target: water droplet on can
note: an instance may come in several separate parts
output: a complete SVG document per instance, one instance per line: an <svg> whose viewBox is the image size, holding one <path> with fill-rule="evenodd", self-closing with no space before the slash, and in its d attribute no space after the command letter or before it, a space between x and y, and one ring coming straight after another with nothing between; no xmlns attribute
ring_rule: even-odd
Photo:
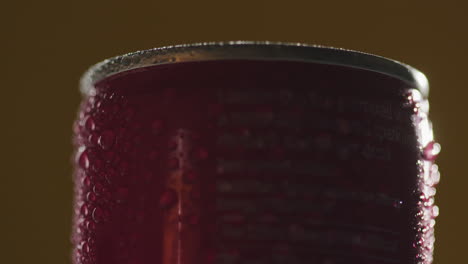
<svg viewBox="0 0 468 264"><path fill-rule="evenodd" d="M97 196L98 194L98 196L102 194L104 189L103 185L99 182L95 182L93 187L93 191Z"/></svg>
<svg viewBox="0 0 468 264"><path fill-rule="evenodd" d="M88 138L88 141L90 145L95 146L98 144L98 135L95 133L91 133Z"/></svg>
<svg viewBox="0 0 468 264"><path fill-rule="evenodd" d="M432 209L432 215L434 218L438 216L439 214L439 207L435 205L434 205Z"/></svg>
<svg viewBox="0 0 468 264"><path fill-rule="evenodd" d="M88 116L85 121L84 125L87 130L90 131L94 131L96 129L96 125L94 119L90 116Z"/></svg>
<svg viewBox="0 0 468 264"><path fill-rule="evenodd" d="M423 152L423 158L426 160L430 161L434 161L437 157L440 152L441 148L440 144L437 143L433 141L431 141L424 147Z"/></svg>
<svg viewBox="0 0 468 264"><path fill-rule="evenodd" d="M432 185L435 185L439 183L440 179L440 173L436 164L433 164L431 167L431 172L430 176L432 183Z"/></svg>
<svg viewBox="0 0 468 264"><path fill-rule="evenodd" d="M81 207L80 211L81 215L85 216L85 217L89 215L89 210L87 205L85 204L84 203Z"/></svg>
<svg viewBox="0 0 468 264"><path fill-rule="evenodd" d="M73 124L72 129L74 134L77 135L81 133L81 127L79 122L77 121L76 120Z"/></svg>
<svg viewBox="0 0 468 264"><path fill-rule="evenodd" d="M79 166L84 169L88 169L90 165L89 154L89 152L86 148L85 150L80 153L82 154L79 154L78 161Z"/></svg>
<svg viewBox="0 0 468 264"><path fill-rule="evenodd" d="M407 97L408 102L413 105L422 101L422 94L416 89L411 89L408 94Z"/></svg>
<svg viewBox="0 0 468 264"><path fill-rule="evenodd" d="M86 176L82 178L82 182L83 186L88 187L90 187L91 183L91 181L89 177L90 176Z"/></svg>
<svg viewBox="0 0 468 264"><path fill-rule="evenodd" d="M80 246L81 248L82 253L87 254L91 251L90 250L89 246L87 242L83 241Z"/></svg>
<svg viewBox="0 0 468 264"><path fill-rule="evenodd" d="M94 230L95 230L96 226L94 222L89 220L85 220L84 225L87 230L91 232Z"/></svg>
<svg viewBox="0 0 468 264"><path fill-rule="evenodd" d="M87 201L91 202L95 202L96 201L96 197L94 193L92 192L88 192L86 196Z"/></svg>
<svg viewBox="0 0 468 264"><path fill-rule="evenodd" d="M108 212L99 207L95 207L92 213L92 219L97 223L99 223L107 220L108 216Z"/></svg>
<svg viewBox="0 0 468 264"><path fill-rule="evenodd" d="M114 144L115 140L115 136L113 131L109 130L107 130L103 132L99 138L98 141L99 147L100 145L102 149L107 150L111 149Z"/></svg>

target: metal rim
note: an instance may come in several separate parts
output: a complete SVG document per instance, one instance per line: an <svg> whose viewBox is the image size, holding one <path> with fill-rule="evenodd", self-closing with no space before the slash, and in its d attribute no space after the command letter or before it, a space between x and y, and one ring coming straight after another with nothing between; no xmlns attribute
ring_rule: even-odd
<svg viewBox="0 0 468 264"><path fill-rule="evenodd" d="M424 97L428 97L429 89L428 80L422 72L406 64L383 57L362 52L351 50L315 45L309 45L297 43L233 41L230 42L200 43L162 47L130 53L105 60L93 66L85 72L80 81L80 89L83 94L88 95L93 93L93 84L105 78L124 71L150 66L183 62L202 61L243 59L258 60L275 60L296 61L338 65L378 72L407 82L412 86L420 91Z"/></svg>

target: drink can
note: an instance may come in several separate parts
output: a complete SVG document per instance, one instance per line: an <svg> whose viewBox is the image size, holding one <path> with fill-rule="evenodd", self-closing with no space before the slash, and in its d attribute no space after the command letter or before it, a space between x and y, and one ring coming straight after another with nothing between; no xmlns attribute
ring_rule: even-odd
<svg viewBox="0 0 468 264"><path fill-rule="evenodd" d="M427 264L432 262L435 218L439 209L434 204L435 187L440 177L434 161L441 147L434 140L428 114L428 83L424 74L409 66L383 57L342 49L294 44L243 42L227 42L174 46L131 53L103 61L86 72L81 81L82 102L74 127L75 164L74 185L73 261L77 264L302 264L310 263L331 264L351 263L368 264Z"/></svg>

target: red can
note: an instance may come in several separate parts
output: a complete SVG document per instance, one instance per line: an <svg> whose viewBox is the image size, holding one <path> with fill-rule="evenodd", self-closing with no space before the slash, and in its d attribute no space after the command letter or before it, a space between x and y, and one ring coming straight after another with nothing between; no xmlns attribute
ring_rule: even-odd
<svg viewBox="0 0 468 264"><path fill-rule="evenodd" d="M143 51L112 58L94 66L82 78L83 101L74 127L75 161L75 213L72 239L74 246L73 260L77 264L305 264L396 263L400 264L431 263L434 238L433 229L438 209L434 204L435 186L440 178L437 167L433 162L441 147L433 141L431 124L428 118L428 83L423 74L407 65L377 56L353 51L316 46L285 44L234 42L169 47Z"/></svg>

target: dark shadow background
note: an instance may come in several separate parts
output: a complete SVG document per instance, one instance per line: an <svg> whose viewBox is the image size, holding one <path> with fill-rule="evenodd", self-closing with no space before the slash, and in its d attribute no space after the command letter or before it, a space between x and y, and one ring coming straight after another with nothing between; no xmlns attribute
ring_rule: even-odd
<svg viewBox="0 0 468 264"><path fill-rule="evenodd" d="M1 46L0 163L0 263L39 263L50 264L69 263L72 190L70 158L71 152L71 127L80 99L78 88L79 77L87 67L105 58L137 50L173 44L226 40L264 40L312 43L366 51L405 62L427 73L431 86L431 117L435 125L436 136L443 148L439 161L442 177L436 200L442 211L437 221L435 263L461 263L468 235L468 210L465 210L468 179L466 159L468 124L466 105L468 92L466 84L468 54L468 5L451 0L441 1L398 0L388 1L272 1L217 1L211 0L183 1L102 1L52 1L9 1L1 7Z"/></svg>

